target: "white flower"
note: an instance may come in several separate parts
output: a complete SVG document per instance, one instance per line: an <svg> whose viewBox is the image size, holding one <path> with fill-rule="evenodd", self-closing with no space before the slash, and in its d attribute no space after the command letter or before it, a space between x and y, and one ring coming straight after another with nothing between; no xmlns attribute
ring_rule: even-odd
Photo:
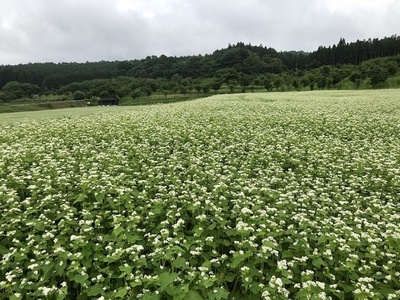
<svg viewBox="0 0 400 300"><path fill-rule="evenodd" d="M27 268L32 270L36 268L37 266L38 268L38 264L36 263L34 264L32 264L28 266L29 267Z"/></svg>
<svg viewBox="0 0 400 300"><path fill-rule="evenodd" d="M288 268L287 265L287 261L285 260L281 260L283 261L278 261L277 263L278 269L283 270Z"/></svg>
<svg viewBox="0 0 400 300"><path fill-rule="evenodd" d="M265 300L271 300L270 296L269 298L270 295L269 290L268 292L267 290L262 293L262 298Z"/></svg>
<svg viewBox="0 0 400 300"><path fill-rule="evenodd" d="M244 214L253 214L253 211L249 209L246 207L245 207L241 209L241 213Z"/></svg>

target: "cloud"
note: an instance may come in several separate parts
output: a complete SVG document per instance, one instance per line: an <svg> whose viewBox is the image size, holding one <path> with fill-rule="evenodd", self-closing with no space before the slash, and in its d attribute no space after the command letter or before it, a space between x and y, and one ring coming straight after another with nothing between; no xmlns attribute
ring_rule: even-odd
<svg viewBox="0 0 400 300"><path fill-rule="evenodd" d="M304 1L292 0L275 1L271 0L205 0L199 1L177 0L74 0L63 1L43 0L14 0L4 2L0 11L0 64L53 61L58 62L139 59L151 55L170 55L174 56L206 54L240 41L256 45L260 44L274 48L278 51L297 50L314 51L321 45L331 45L338 42L342 36L348 41L378 37L382 38L400 32L400 26L396 13L400 10L400 2L396 0L311 0Z"/></svg>
<svg viewBox="0 0 400 300"><path fill-rule="evenodd" d="M0 39L7 42L2 44L0 51L5 52L2 56L9 54L16 58L26 56L35 57L40 61L70 61L76 59L80 61L90 60L113 59L126 59L140 49L139 55L143 55L148 47L147 41L149 34L148 26L142 15L131 11L120 11L108 1L95 1L85 0L64 2L39 0L34 2L29 2L29 6L15 7L19 12L17 16L8 18Z"/></svg>

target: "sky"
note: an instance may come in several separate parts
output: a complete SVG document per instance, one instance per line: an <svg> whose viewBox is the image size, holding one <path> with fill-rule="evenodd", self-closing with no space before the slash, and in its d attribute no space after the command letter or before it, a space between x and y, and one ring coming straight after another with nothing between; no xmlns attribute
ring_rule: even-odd
<svg viewBox="0 0 400 300"><path fill-rule="evenodd" d="M400 0L394 0L0 0L0 65L10 65L41 62L85 62L127 60L140 59L153 55L181 56L210 54L237 42L274 48L277 52L291 50L311 52L322 46L337 44L342 37L348 42L373 38L382 38L400 34Z"/></svg>

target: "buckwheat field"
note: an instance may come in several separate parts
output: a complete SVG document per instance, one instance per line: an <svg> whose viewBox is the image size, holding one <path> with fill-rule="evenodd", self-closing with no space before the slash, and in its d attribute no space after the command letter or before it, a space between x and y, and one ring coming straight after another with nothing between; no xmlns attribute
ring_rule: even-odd
<svg viewBox="0 0 400 300"><path fill-rule="evenodd" d="M221 95L184 103L126 108L105 108L89 114L4 123L0 126L0 299L282 299L400 299L400 90L342 91Z"/></svg>

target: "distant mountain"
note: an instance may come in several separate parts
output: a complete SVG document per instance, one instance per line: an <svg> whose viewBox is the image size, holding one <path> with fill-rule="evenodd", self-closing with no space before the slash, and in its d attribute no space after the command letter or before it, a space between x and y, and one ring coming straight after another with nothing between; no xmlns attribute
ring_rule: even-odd
<svg viewBox="0 0 400 300"><path fill-rule="evenodd" d="M352 64L356 65L373 58L392 56L400 54L400 36L394 35L380 39L372 39L347 43L342 37L337 45L327 47L321 46L315 51L311 53L300 51L292 51L278 52L272 48L268 48L262 45L256 46L239 42L226 48L214 51L212 54L192 56L175 57L159 56L149 56L143 59L137 60L108 62L107 61L80 63L40 63L0 66L0 88L9 82L14 81L33 84L39 86L42 90L53 89L75 82L96 79L108 79L120 76L126 76L138 78L159 78L170 79L175 73L185 78L199 79L212 77L231 72L255 76L268 73L277 74L287 71L302 70L308 70L326 65L336 66L344 64Z"/></svg>

